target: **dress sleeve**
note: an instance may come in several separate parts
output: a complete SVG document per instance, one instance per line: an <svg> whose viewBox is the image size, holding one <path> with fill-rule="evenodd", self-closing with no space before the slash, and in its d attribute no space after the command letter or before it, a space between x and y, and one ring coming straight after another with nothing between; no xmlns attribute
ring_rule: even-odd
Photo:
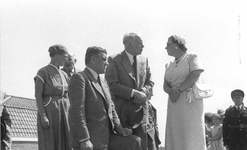
<svg viewBox="0 0 247 150"><path fill-rule="evenodd" d="M204 71L203 66L200 60L196 54L192 54L190 61L189 60L190 70L191 72L195 70L200 70Z"/></svg>
<svg viewBox="0 0 247 150"><path fill-rule="evenodd" d="M45 74L46 74L44 69L40 69L37 73L38 74L34 77L34 81L38 80L43 82L44 84L45 82Z"/></svg>

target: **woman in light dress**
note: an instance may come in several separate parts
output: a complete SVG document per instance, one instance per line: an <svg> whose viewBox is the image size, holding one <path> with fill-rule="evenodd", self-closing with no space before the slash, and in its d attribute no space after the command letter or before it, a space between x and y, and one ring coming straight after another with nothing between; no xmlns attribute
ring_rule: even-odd
<svg viewBox="0 0 247 150"><path fill-rule="evenodd" d="M220 120L220 115L215 113L212 117L212 122L215 124L210 128L211 132L211 137L208 138L210 142L210 150L225 150L225 147L223 146L222 131L222 124Z"/></svg>
<svg viewBox="0 0 247 150"><path fill-rule="evenodd" d="M169 95L168 102L167 114L165 146L165 150L206 150L205 128L204 121L204 114L203 110L204 108L202 99L187 99L192 96L188 94L190 89L195 83L200 81L201 74L204 70L202 65L197 55L191 53L187 53L186 43L184 38L177 35L169 36L166 48L168 55L176 58L165 66L166 68L163 87L164 91Z"/></svg>

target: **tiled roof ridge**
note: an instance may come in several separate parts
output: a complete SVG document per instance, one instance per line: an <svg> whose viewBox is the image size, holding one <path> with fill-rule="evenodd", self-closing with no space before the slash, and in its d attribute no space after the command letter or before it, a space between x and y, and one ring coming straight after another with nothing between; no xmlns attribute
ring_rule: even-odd
<svg viewBox="0 0 247 150"><path fill-rule="evenodd" d="M7 105L9 108L15 108L28 110L32 110L37 111L37 109L33 108L23 107L19 106Z"/></svg>
<svg viewBox="0 0 247 150"><path fill-rule="evenodd" d="M36 99L27 98L18 96L10 95L6 95L7 97L10 96L13 98L19 98L27 100L34 100Z"/></svg>
<svg viewBox="0 0 247 150"><path fill-rule="evenodd" d="M36 101L37 100L33 99L21 97L9 95L7 96L11 96L10 100L6 103L5 102L5 106L11 107L14 108L22 109L31 110L35 110L35 111L37 110Z"/></svg>

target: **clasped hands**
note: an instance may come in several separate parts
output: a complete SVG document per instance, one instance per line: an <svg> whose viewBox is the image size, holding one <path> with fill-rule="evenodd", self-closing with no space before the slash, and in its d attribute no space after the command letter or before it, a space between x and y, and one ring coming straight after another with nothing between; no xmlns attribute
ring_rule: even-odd
<svg viewBox="0 0 247 150"><path fill-rule="evenodd" d="M118 134L119 134L123 136L130 136L132 134L132 130L128 128L123 128L121 125L115 128Z"/></svg>
<svg viewBox="0 0 247 150"><path fill-rule="evenodd" d="M149 94L147 92L147 94L143 92L144 91L140 91L134 90L134 103L138 104L145 103L148 99L147 95Z"/></svg>
<svg viewBox="0 0 247 150"><path fill-rule="evenodd" d="M169 93L168 92L169 96L169 97L172 103L175 103L179 97L181 92L179 89L171 89Z"/></svg>

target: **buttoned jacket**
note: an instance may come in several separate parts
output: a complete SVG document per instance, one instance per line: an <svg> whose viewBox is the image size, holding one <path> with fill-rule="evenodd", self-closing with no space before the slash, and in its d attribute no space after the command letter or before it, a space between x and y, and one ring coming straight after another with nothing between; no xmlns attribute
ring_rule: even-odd
<svg viewBox="0 0 247 150"><path fill-rule="evenodd" d="M109 130L113 130L114 133L114 127L119 127L120 123L117 113L116 113L114 104L111 99L111 97L107 83L104 78L101 77L101 87L100 85L89 70L88 68L85 68L84 71L73 74L70 80L69 87L69 98L71 105L69 112L70 124L71 130L70 135L70 145L73 147L80 147L80 141L88 140L89 139L92 143L95 149L104 149L108 147L109 139Z"/></svg>
<svg viewBox="0 0 247 150"><path fill-rule="evenodd" d="M111 55L108 59L109 64L106 72L105 77L109 85L112 96L112 98L115 104L116 110L119 115L120 116L122 108L128 100L133 100L133 97L131 97L131 93L133 89L134 89L145 92L145 93L149 93L151 94L148 94L149 99L152 95L152 89L154 84L151 79L151 74L147 58L140 55L137 55L136 60L136 78L134 75L134 70L127 55L125 51L124 51L116 55L112 56ZM145 122L147 118L148 108L146 104L144 107L144 116L143 121Z"/></svg>
<svg viewBox="0 0 247 150"><path fill-rule="evenodd" d="M223 121L223 137L224 145L232 146L241 145L247 145L247 107L245 107L243 106L240 111L237 110L235 106L232 106L228 108L225 113L225 117Z"/></svg>

